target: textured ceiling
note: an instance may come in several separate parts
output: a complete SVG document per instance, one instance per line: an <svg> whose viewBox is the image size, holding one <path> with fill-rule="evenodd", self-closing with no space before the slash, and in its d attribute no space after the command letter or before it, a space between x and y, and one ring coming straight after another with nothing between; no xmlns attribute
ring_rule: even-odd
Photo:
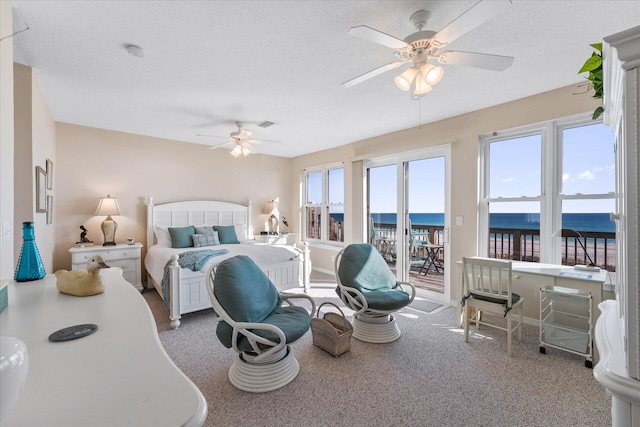
<svg viewBox="0 0 640 427"><path fill-rule="evenodd" d="M478 2L472 1L55 1L12 0L15 31L27 24L31 29L13 37L15 62L33 67L47 102L56 121L208 145L218 144L225 140L195 136L200 133L224 137L235 130L235 120L244 121L254 137L281 141L277 143L265 142L258 147L260 152L289 158L412 127L583 81L584 77L576 73L592 50L588 44L601 41L603 37L637 25L640 21L640 1L513 1L509 9L451 43L447 49L514 56L514 65L502 73L466 67L446 66L444 79L420 101L410 101L408 94L397 89L392 79L403 69L393 70L348 89L339 84L393 60L393 50L346 34L351 26L366 25L402 39L415 31L408 18L422 8L432 13L426 29L438 31ZM145 52L144 58L130 56L124 47L129 44L141 45ZM256 126L265 119L276 124L266 129Z"/></svg>

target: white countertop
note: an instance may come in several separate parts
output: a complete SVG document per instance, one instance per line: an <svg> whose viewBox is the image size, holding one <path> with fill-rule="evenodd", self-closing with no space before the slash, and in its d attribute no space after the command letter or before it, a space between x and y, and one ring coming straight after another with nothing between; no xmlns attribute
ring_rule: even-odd
<svg viewBox="0 0 640 427"><path fill-rule="evenodd" d="M0 335L16 337L26 343L29 357L29 369L26 381L16 406L2 422L5 427L16 425L65 426L100 426L133 425L138 426L177 425L202 425L207 415L207 404L201 392L175 365L161 345L150 309L138 291L122 278L122 272L118 267L100 270L106 289L103 294L86 297L77 297L58 293L55 276L49 275L42 280L9 284L9 305L0 315ZM52 332L72 325L94 323L100 328L91 335L74 341L54 343L47 340Z"/></svg>
<svg viewBox="0 0 640 427"><path fill-rule="evenodd" d="M578 270L571 266L518 261L512 261L512 270L515 272L535 274L573 279L588 280L604 283L607 281L607 271L602 269L598 271L590 271Z"/></svg>

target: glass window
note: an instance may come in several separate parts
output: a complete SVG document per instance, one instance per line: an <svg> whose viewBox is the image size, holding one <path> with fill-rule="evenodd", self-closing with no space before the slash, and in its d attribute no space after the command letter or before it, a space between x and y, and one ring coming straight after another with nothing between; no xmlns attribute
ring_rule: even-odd
<svg viewBox="0 0 640 427"><path fill-rule="evenodd" d="M534 197L541 195L541 134L537 134L491 142L489 148L489 176L490 198L527 196Z"/></svg>
<svg viewBox="0 0 640 427"><path fill-rule="evenodd" d="M323 199L322 194L322 179L323 175L321 171L317 172L311 172L307 174L307 204L321 204Z"/></svg>
<svg viewBox="0 0 640 427"><path fill-rule="evenodd" d="M615 154L613 149L614 137L609 127L601 123L591 125L568 128L562 130L562 193L566 195L577 194L607 194L615 191Z"/></svg>
<svg viewBox="0 0 640 427"><path fill-rule="evenodd" d="M334 167L306 172L306 195L304 233L306 240L316 240L322 242L344 242L344 167Z"/></svg>
<svg viewBox="0 0 640 427"><path fill-rule="evenodd" d="M566 265L593 264L615 272L615 225L609 218L609 212L615 211L615 180L614 137L608 126L585 117L548 122L533 128L502 132L481 138L481 194L480 221L482 233L480 240L479 254L492 257L537 262L561 263Z"/></svg>
<svg viewBox="0 0 640 427"><path fill-rule="evenodd" d="M560 132L562 159L561 192L559 196L561 208L561 218L555 234L560 240L559 252L565 265L596 265L611 271L615 271L615 224L610 218L610 212L615 212L615 169L614 136L609 127L601 123L563 127Z"/></svg>
<svg viewBox="0 0 640 427"><path fill-rule="evenodd" d="M536 262L540 262L540 201L523 201L521 202L493 202L489 204L489 239L488 256L493 258L517 260Z"/></svg>

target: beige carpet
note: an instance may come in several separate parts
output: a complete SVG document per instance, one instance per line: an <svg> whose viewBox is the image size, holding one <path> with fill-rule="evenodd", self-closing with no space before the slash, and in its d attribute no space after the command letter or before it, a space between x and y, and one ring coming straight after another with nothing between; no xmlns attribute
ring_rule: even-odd
<svg viewBox="0 0 640 427"><path fill-rule="evenodd" d="M166 312L155 289L143 293L155 316L161 341L176 364L200 388L208 403L207 426L512 426L611 426L610 399L593 377L593 371L584 367L584 358L549 348L545 356L538 351L538 328L526 325L524 342L514 341L513 358L506 357L506 337L502 331L482 328L466 345L458 328L455 308L447 308L431 314L407 308L396 316L403 334L398 341L388 344L368 344L353 339L350 351L336 358L313 345L310 332L292 346L302 368L295 380L284 388L264 394L251 394L237 390L228 382L227 371L235 355L220 344L215 336L216 317L211 309L184 315L179 330L170 330ZM331 295L335 285L316 282L311 294L323 300L339 301Z"/></svg>

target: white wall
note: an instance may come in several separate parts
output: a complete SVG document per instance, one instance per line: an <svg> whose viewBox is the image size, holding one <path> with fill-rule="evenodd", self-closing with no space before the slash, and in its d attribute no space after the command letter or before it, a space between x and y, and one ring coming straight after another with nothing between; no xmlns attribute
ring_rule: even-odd
<svg viewBox="0 0 640 427"><path fill-rule="evenodd" d="M13 278L15 266L14 255L14 243L13 239L14 207L14 168L13 164L14 154L14 112L13 97L13 48L12 37L0 42L0 283ZM7 1L0 1L0 35L4 36L13 32L11 3ZM10 229L10 234L4 237L2 231L5 223Z"/></svg>
<svg viewBox="0 0 640 427"><path fill-rule="evenodd" d="M261 211L268 201L280 196L280 214L291 217L297 199L291 198L288 172L291 168L291 159L255 154L242 158L234 159L226 148L210 150L207 146L62 123L57 123L56 184L56 206L55 210L56 242L54 265L55 269L70 268L71 261L68 250L79 238L79 226L84 224L88 231L88 238L96 244L104 243L100 225L105 217L93 217L99 198L109 194L117 198L124 215L113 217L117 223L116 242L123 243L127 237L134 237L137 241L145 243L146 223L146 198L152 195L155 204L195 199L224 201L245 204L251 201L253 205L253 223L255 231L261 231L268 216Z"/></svg>
<svg viewBox="0 0 640 427"><path fill-rule="evenodd" d="M14 163L14 251L17 256L22 245L22 222L29 221L34 222L36 241L46 272L53 273L53 252L55 244L54 224L46 224L46 213L36 212L36 165L46 170L46 160L51 159L55 167L55 123L32 68L14 63L14 124L15 128ZM47 194L55 195L55 182L52 190L46 190Z"/></svg>

